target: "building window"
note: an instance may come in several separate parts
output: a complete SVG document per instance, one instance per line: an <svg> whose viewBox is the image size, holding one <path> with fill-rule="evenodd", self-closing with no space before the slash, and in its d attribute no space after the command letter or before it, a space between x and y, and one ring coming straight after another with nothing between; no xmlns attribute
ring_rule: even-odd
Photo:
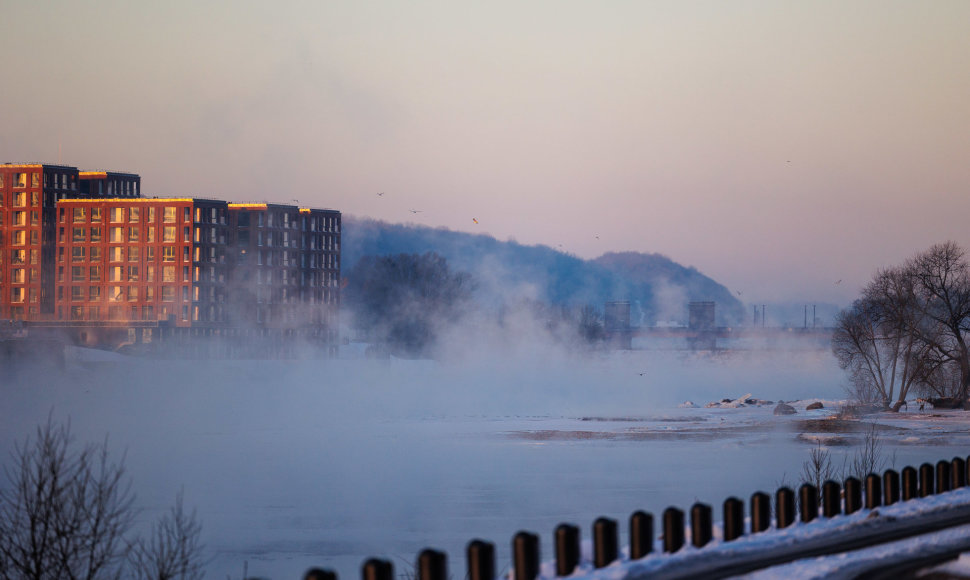
<svg viewBox="0 0 970 580"><path fill-rule="evenodd" d="M25 245L26 237L26 232L23 230L14 230L11 234L11 245L18 246Z"/></svg>
<svg viewBox="0 0 970 580"><path fill-rule="evenodd" d="M124 288L121 286L109 286L108 301L113 302L123 301L124 295Z"/></svg>
<svg viewBox="0 0 970 580"><path fill-rule="evenodd" d="M101 295L101 286L88 286L88 301L100 301Z"/></svg>
<svg viewBox="0 0 970 580"><path fill-rule="evenodd" d="M79 286L71 286L71 302L78 302L84 300L83 287Z"/></svg>
<svg viewBox="0 0 970 580"><path fill-rule="evenodd" d="M162 243L175 243L176 228L172 226L165 226L163 229Z"/></svg>
<svg viewBox="0 0 970 580"><path fill-rule="evenodd" d="M155 266L151 264L146 266L146 282L155 282Z"/></svg>
<svg viewBox="0 0 970 580"><path fill-rule="evenodd" d="M130 227L128 233L128 243L138 243L140 236L140 227Z"/></svg>
<svg viewBox="0 0 970 580"><path fill-rule="evenodd" d="M124 222L124 208L119 207L109 208L109 221L112 223L120 223Z"/></svg>
<svg viewBox="0 0 970 580"><path fill-rule="evenodd" d="M183 228L183 242L190 242L192 241L191 236L191 228L187 226Z"/></svg>
<svg viewBox="0 0 970 580"><path fill-rule="evenodd" d="M27 173L14 173L13 184L11 185L15 188L23 188L27 187Z"/></svg>
<svg viewBox="0 0 970 580"><path fill-rule="evenodd" d="M190 280L190 270L189 266L183 266L183 272L182 281L185 282L189 282Z"/></svg>
<svg viewBox="0 0 970 580"><path fill-rule="evenodd" d="M137 282L139 279L139 266L128 266L128 282Z"/></svg>
<svg viewBox="0 0 970 580"><path fill-rule="evenodd" d="M149 246L145 248L146 250L146 261L151 262L153 262L155 258L155 247L153 246Z"/></svg>
<svg viewBox="0 0 970 580"><path fill-rule="evenodd" d="M138 262L140 258L140 248L137 246L129 246L128 249L128 262Z"/></svg>
<svg viewBox="0 0 970 580"><path fill-rule="evenodd" d="M11 264L25 264L26 252L25 250L11 250Z"/></svg>
<svg viewBox="0 0 970 580"><path fill-rule="evenodd" d="M140 207L131 207L129 210L129 221L132 223L138 223L140 220Z"/></svg>
<svg viewBox="0 0 970 580"><path fill-rule="evenodd" d="M101 241L101 227L91 227L89 231L90 231L90 240L93 244Z"/></svg>
<svg viewBox="0 0 970 580"><path fill-rule="evenodd" d="M155 231L156 233L156 228L150 225L146 230L146 235L147 237L146 242L150 243L154 243L156 240Z"/></svg>
<svg viewBox="0 0 970 580"><path fill-rule="evenodd" d="M163 223L176 223L176 207L163 207Z"/></svg>
<svg viewBox="0 0 970 580"><path fill-rule="evenodd" d="M189 207L184 207L183 210L183 222L190 222L191 220L191 212Z"/></svg>
<svg viewBox="0 0 970 580"><path fill-rule="evenodd" d="M81 207L75 207L72 211L72 219L73 223L83 223L86 221L85 208Z"/></svg>
<svg viewBox="0 0 970 580"><path fill-rule="evenodd" d="M156 210L155 206L147 208L146 223L155 223Z"/></svg>
<svg viewBox="0 0 970 580"><path fill-rule="evenodd" d="M117 246L108 248L109 254L108 253L109 262L120 262L124 261L124 254L123 252L124 248L120 246Z"/></svg>
<svg viewBox="0 0 970 580"><path fill-rule="evenodd" d="M15 284L21 284L25 283L25 270L20 268L15 268L11 270L11 282Z"/></svg>
<svg viewBox="0 0 970 580"><path fill-rule="evenodd" d="M168 286L162 286L160 296L162 302L175 302L175 291L174 287Z"/></svg>
<svg viewBox="0 0 970 580"><path fill-rule="evenodd" d="M124 227L109 227L109 242L114 243L124 243Z"/></svg>
<svg viewBox="0 0 970 580"><path fill-rule="evenodd" d="M162 282L175 282L175 266L163 266L162 271Z"/></svg>
<svg viewBox="0 0 970 580"><path fill-rule="evenodd" d="M154 320L153 306L148 306L142 306L142 320ZM145 328L147 329L143 329L143 342L151 342L151 333L152 329Z"/></svg>
<svg viewBox="0 0 970 580"><path fill-rule="evenodd" d="M24 303L24 289L19 287L12 287L11 290L11 303Z"/></svg>
<svg viewBox="0 0 970 580"><path fill-rule="evenodd" d="M102 211L100 207L91 208L91 223L100 223L102 219Z"/></svg>
<svg viewBox="0 0 970 580"><path fill-rule="evenodd" d="M86 241L85 231L85 227L73 227L72 230L72 243L82 243Z"/></svg>
<svg viewBox="0 0 970 580"><path fill-rule="evenodd" d="M113 282L118 282L123 281L123 266L113 266L109 268L109 276L108 281Z"/></svg>
<svg viewBox="0 0 970 580"><path fill-rule="evenodd" d="M101 266L89 266L89 282L101 282Z"/></svg>
<svg viewBox="0 0 970 580"><path fill-rule="evenodd" d="M26 211L13 211L12 213L11 226L26 226Z"/></svg>
<svg viewBox="0 0 970 580"><path fill-rule="evenodd" d="M138 286L128 286L127 291L127 298L129 302L134 302L138 300Z"/></svg>
<svg viewBox="0 0 970 580"><path fill-rule="evenodd" d="M71 320L83 320L84 310L84 306L72 306L70 309L70 314Z"/></svg>
<svg viewBox="0 0 970 580"><path fill-rule="evenodd" d="M148 286L147 288L146 286L145 296L145 300L149 302L155 301L154 300L154 286Z"/></svg>
<svg viewBox="0 0 970 580"><path fill-rule="evenodd" d="M162 262L175 262L175 246L163 246L162 251Z"/></svg>
<svg viewBox="0 0 970 580"><path fill-rule="evenodd" d="M96 246L90 248L90 262L100 262L102 257L101 254L101 248Z"/></svg>
<svg viewBox="0 0 970 580"><path fill-rule="evenodd" d="M81 262L85 261L85 246L73 246L72 249L72 262Z"/></svg>

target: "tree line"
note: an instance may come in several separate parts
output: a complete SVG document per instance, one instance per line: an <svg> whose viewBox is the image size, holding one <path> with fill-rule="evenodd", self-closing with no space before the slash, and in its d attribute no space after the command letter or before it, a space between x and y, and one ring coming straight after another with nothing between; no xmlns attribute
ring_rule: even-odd
<svg viewBox="0 0 970 580"><path fill-rule="evenodd" d="M970 383L970 269L965 250L953 242L944 242L917 254L902 264L879 271L865 287L857 301L837 316L832 348L841 368L847 371L854 396L861 402L873 404L898 412L912 392L923 398L938 399L937 403L968 408L968 390Z"/></svg>
<svg viewBox="0 0 970 580"><path fill-rule="evenodd" d="M483 316L483 306L476 295L479 285L470 273L452 270L445 258L435 252L362 257L349 272L343 300L347 310L353 313L353 325L361 337L398 356L415 357L431 357L447 327ZM552 335L573 337L578 342L588 345L602 340L605 336L602 314L593 306L570 307L556 306L532 301L528 303L497 305L493 310L493 321L499 324L514 311L540 321Z"/></svg>

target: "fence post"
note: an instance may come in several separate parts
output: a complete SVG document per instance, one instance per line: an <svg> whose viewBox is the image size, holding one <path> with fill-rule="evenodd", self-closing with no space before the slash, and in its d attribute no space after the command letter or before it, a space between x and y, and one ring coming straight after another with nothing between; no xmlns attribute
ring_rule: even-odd
<svg viewBox="0 0 970 580"><path fill-rule="evenodd" d="M338 577L336 573L332 571L319 568L312 568L306 572L304 576L304 580L337 580Z"/></svg>
<svg viewBox="0 0 970 580"><path fill-rule="evenodd" d="M701 503L695 503L691 509L691 526L692 544L696 547L700 548L710 542L713 536L712 510L711 506Z"/></svg>
<svg viewBox="0 0 970 580"><path fill-rule="evenodd" d="M750 502L751 514L751 533L757 533L767 530L770 526L770 498L766 493L758 491L752 494Z"/></svg>
<svg viewBox="0 0 970 580"><path fill-rule="evenodd" d="M865 480L866 492L865 490L866 498L865 508L870 510L879 507L882 503L882 489L880 476L874 473L870 473Z"/></svg>
<svg viewBox="0 0 970 580"><path fill-rule="evenodd" d="M883 478L885 506L892 505L900 500L900 475L895 470L889 469L885 471Z"/></svg>
<svg viewBox="0 0 970 580"><path fill-rule="evenodd" d="M600 517L593 523L594 549L594 568L601 568L605 567L618 559L618 526L616 521L605 517Z"/></svg>
<svg viewBox="0 0 970 580"><path fill-rule="evenodd" d="M936 466L936 493L938 494L946 492L951 490L951 474L950 463L944 460L939 460Z"/></svg>
<svg viewBox="0 0 970 580"><path fill-rule="evenodd" d="M805 483L799 489L799 498L801 522L806 523L810 522L818 516L818 489L812 484Z"/></svg>
<svg viewBox="0 0 970 580"><path fill-rule="evenodd" d="M516 580L533 580L538 577L539 572L540 552L539 536L526 531L520 531L513 537L513 567Z"/></svg>
<svg viewBox="0 0 970 580"><path fill-rule="evenodd" d="M447 565L447 555L443 552L432 549L426 549L419 553L417 564L417 580L448 580Z"/></svg>
<svg viewBox="0 0 970 580"><path fill-rule="evenodd" d="M390 561L373 558L367 560L362 567L362 580L394 580L393 563Z"/></svg>
<svg viewBox="0 0 970 580"><path fill-rule="evenodd" d="M954 457L951 462L951 472L952 478L951 489L958 489L966 486L967 482L966 475L966 463L961 457Z"/></svg>
<svg viewBox="0 0 970 580"><path fill-rule="evenodd" d="M684 517L684 512L674 507L668 507L663 514L663 531L664 539L663 544L665 552L672 553L677 551L682 548L685 542Z"/></svg>
<svg viewBox="0 0 970 580"><path fill-rule="evenodd" d="M862 505L862 495L861 482L856 477L849 477L844 481L845 514L851 514L861 509Z"/></svg>
<svg viewBox="0 0 970 580"><path fill-rule="evenodd" d="M776 495L776 513L777 525L778 529L787 527L794 523L795 519L795 497L794 493L790 488L782 487L777 490Z"/></svg>
<svg viewBox="0 0 970 580"><path fill-rule="evenodd" d="M495 580L495 548L493 543L477 539L468 543L466 550L466 558L467 564L468 580Z"/></svg>
<svg viewBox="0 0 970 580"><path fill-rule="evenodd" d="M902 469L901 475L902 493L902 499L905 501L912 500L918 496L918 479L917 470L911 466L907 466Z"/></svg>
<svg viewBox="0 0 970 580"><path fill-rule="evenodd" d="M631 560L636 560L644 557L650 553L653 548L654 523L652 514L641 511L636 511L631 515L629 524L630 546L630 556Z"/></svg>
<svg viewBox="0 0 970 580"><path fill-rule="evenodd" d="M555 542L556 572L557 576L567 576L573 573L580 560L580 529L576 526L564 523L559 525L555 531Z"/></svg>
<svg viewBox="0 0 970 580"><path fill-rule="evenodd" d="M841 514L841 487L836 481L826 480L822 486L823 510L824 517L829 518Z"/></svg>
<svg viewBox="0 0 970 580"><path fill-rule="evenodd" d="M744 531L744 509L743 502L739 499L735 497L730 497L723 502L723 535L724 541L731 541L743 535Z"/></svg>
<svg viewBox="0 0 970 580"><path fill-rule="evenodd" d="M934 466L929 463L922 463L919 469L919 497L925 497L934 494Z"/></svg>

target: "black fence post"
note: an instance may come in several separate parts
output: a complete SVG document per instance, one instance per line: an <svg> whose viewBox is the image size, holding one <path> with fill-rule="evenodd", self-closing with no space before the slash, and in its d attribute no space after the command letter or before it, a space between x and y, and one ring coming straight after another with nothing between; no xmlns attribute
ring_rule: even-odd
<svg viewBox="0 0 970 580"><path fill-rule="evenodd" d="M447 565L447 555L443 552L432 549L426 549L419 553L417 564L417 580L448 580Z"/></svg>
<svg viewBox="0 0 970 580"><path fill-rule="evenodd" d="M905 501L912 500L918 496L918 479L917 470L911 466L907 466L902 469L901 474L902 498Z"/></svg>
<svg viewBox="0 0 970 580"><path fill-rule="evenodd" d="M394 580L393 563L390 561L373 558L367 560L363 565L361 574L362 580Z"/></svg>
<svg viewBox="0 0 970 580"><path fill-rule="evenodd" d="M824 517L829 518L841 514L841 487L836 481L826 480L822 486L823 510Z"/></svg>
<svg viewBox="0 0 970 580"><path fill-rule="evenodd" d="M652 515L642 511L636 511L631 515L629 524L630 546L630 556L631 560L636 560L644 557L653 551L654 520Z"/></svg>
<svg viewBox="0 0 970 580"><path fill-rule="evenodd" d="M813 521L818 515L818 489L812 484L805 483L799 489L799 502L801 522L806 523Z"/></svg>
<svg viewBox="0 0 970 580"><path fill-rule="evenodd" d="M782 487L777 490L776 495L776 515L777 525L778 529L787 527L794 523L795 519L795 494L790 488Z"/></svg>
<svg viewBox="0 0 970 580"><path fill-rule="evenodd" d="M576 526L564 523L559 525L555 531L555 542L556 572L557 576L567 576L572 574L580 560L580 529Z"/></svg>
<svg viewBox="0 0 970 580"><path fill-rule="evenodd" d="M866 498L865 507L870 510L878 507L882 505L882 488L880 476L874 473L871 473L866 476L865 482L866 492L865 490Z"/></svg>
<svg viewBox="0 0 970 580"><path fill-rule="evenodd" d="M691 528L692 544L696 547L700 548L710 542L713 536L712 507L702 503L695 503L691 509Z"/></svg>
<svg viewBox="0 0 970 580"><path fill-rule="evenodd" d="M332 571L319 568L312 568L306 572L304 576L304 580L337 580L338 577L336 573Z"/></svg>
<svg viewBox="0 0 970 580"><path fill-rule="evenodd" d="M966 463L961 457L954 457L951 462L951 473L952 477L951 484L951 489L958 489L966 486L967 482L966 473Z"/></svg>
<svg viewBox="0 0 970 580"><path fill-rule="evenodd" d="M862 506L862 485L858 478L850 477L844 481L845 513L850 514L860 510Z"/></svg>
<svg viewBox="0 0 970 580"><path fill-rule="evenodd" d="M485 541L479 539L475 539L468 543L466 550L466 560L467 564L468 580L495 580L495 547L493 543Z"/></svg>
<svg viewBox="0 0 970 580"><path fill-rule="evenodd" d="M533 580L538 577L539 573L540 553L540 544L538 536L526 531L520 531L513 537L513 567L516 580Z"/></svg>
<svg viewBox="0 0 970 580"><path fill-rule="evenodd" d="M885 471L883 478L884 492L884 504L888 506L900 501L900 475L894 470L890 469Z"/></svg>
<svg viewBox="0 0 970 580"><path fill-rule="evenodd" d="M950 462L943 460L939 460L936 466L936 493L938 494L950 491L951 489L951 467Z"/></svg>
<svg viewBox="0 0 970 580"><path fill-rule="evenodd" d="M664 551L668 553L673 553L681 549L685 542L684 517L684 512L674 507L668 507L663 514L663 526L664 542L663 540Z"/></svg>
<svg viewBox="0 0 970 580"><path fill-rule="evenodd" d="M724 541L731 541L743 535L744 531L744 506L742 501L735 497L730 497L723 502L723 537Z"/></svg>
<svg viewBox="0 0 970 580"><path fill-rule="evenodd" d="M770 497L765 492L755 492L751 497L750 503L751 513L751 533L757 533L769 529L770 525Z"/></svg>
<svg viewBox="0 0 970 580"><path fill-rule="evenodd" d="M934 466L929 463L922 463L919 469L919 497L925 497L934 494Z"/></svg>
<svg viewBox="0 0 970 580"><path fill-rule="evenodd" d="M605 517L600 517L593 523L594 555L594 568L601 568L605 567L618 559L618 526L616 521Z"/></svg>

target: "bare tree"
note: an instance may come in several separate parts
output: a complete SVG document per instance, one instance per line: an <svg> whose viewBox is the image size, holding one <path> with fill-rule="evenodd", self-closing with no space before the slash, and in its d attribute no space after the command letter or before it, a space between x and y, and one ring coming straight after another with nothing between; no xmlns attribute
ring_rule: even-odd
<svg viewBox="0 0 970 580"><path fill-rule="evenodd" d="M125 535L131 527L133 498L123 464L109 462L107 443L74 448L69 425L55 425L50 416L47 423L37 428L36 438L15 446L13 465L4 469L8 485L0 489L0 571L3 579L108 579L121 577L126 549Z"/></svg>
<svg viewBox="0 0 970 580"><path fill-rule="evenodd" d="M853 393L859 402L880 404L884 408L896 411L903 405L910 390L930 372L934 365L934 360L927 356L929 350L925 342L908 329L919 324L920 314L913 306L914 299L909 277L900 268L881 271L864 290L863 295L851 308L840 312L836 319L836 329L833 335L832 347L841 367L848 371Z"/></svg>
<svg viewBox="0 0 970 580"><path fill-rule="evenodd" d="M874 423L869 423L866 429L861 447L857 449L851 461L844 470L843 480L851 476L861 480L872 473L880 473L889 465L895 462L895 453L890 457L886 456L881 439Z"/></svg>
<svg viewBox="0 0 970 580"><path fill-rule="evenodd" d="M35 436L15 445L11 463L3 468L5 480L0 486L0 580L112 580L140 576L149 580L194 580L201 577L201 547L198 542L201 527L193 514L185 515L181 493L177 495L175 508L153 527L151 539L132 541L129 536L135 513L132 506L134 499L124 465L124 458L117 463L109 460L107 439L99 445L75 446L69 423L56 425L51 414L45 424L38 426ZM155 572L148 573L134 565L143 562L160 563Z"/></svg>
<svg viewBox="0 0 970 580"><path fill-rule="evenodd" d="M905 269L912 282L915 309L920 313L919 324L910 325L909 331L927 346L934 354L939 364L951 363L959 367L960 379L957 399L966 409L968 405L967 395L970 390L970 320L970 268L963 249L951 241L935 245L926 251L919 254L907 263Z"/></svg>
<svg viewBox="0 0 970 580"><path fill-rule="evenodd" d="M831 454L827 449L823 447L821 441L817 441L815 447L811 449L809 459L803 463L802 474L802 479L803 483L809 483L815 486L816 490L820 495L822 484L826 481L836 477L836 473L831 461Z"/></svg>
<svg viewBox="0 0 970 580"><path fill-rule="evenodd" d="M181 490L176 496L176 502L169 512L153 525L149 538L139 538L133 543L129 557L133 573L139 578L146 580L200 580L204 575L200 541L201 525L198 521L194 510L190 513L186 513L183 507L183 494Z"/></svg>

